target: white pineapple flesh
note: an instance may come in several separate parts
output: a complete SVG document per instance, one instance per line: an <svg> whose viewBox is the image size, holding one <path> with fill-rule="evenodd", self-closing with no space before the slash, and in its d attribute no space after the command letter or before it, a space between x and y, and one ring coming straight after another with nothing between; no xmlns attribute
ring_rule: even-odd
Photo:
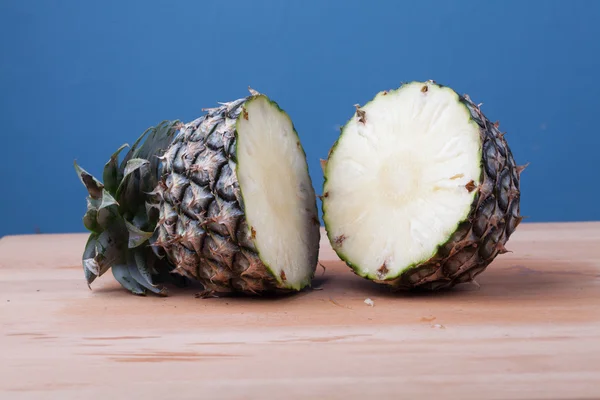
<svg viewBox="0 0 600 400"><path fill-rule="evenodd" d="M472 119L468 108L461 104L456 93L450 89L427 83L411 83L396 91L379 93L374 100L357 109L355 116L348 122L325 167L326 181L324 187L324 217L332 244L343 258L353 266L357 274L375 280L384 280L397 277L406 270L431 258L457 229L458 224L468 216L477 193L471 189L478 186L482 173L480 128Z"/></svg>
<svg viewBox="0 0 600 400"><path fill-rule="evenodd" d="M314 239L319 237L319 226L315 206L316 197L308 172L306 157L292 123L289 117L265 97L258 97L244 105L244 111L237 121L237 176L244 204L246 219L258 253L261 260L283 287L297 289L306 285L312 278L318 253L318 245Z"/></svg>

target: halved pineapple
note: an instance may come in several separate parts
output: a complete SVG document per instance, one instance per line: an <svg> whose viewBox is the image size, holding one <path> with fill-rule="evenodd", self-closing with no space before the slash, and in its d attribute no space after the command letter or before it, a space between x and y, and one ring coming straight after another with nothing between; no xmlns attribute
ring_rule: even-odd
<svg viewBox="0 0 600 400"><path fill-rule="evenodd" d="M335 251L359 276L398 287L438 289L473 280L497 255L506 251L504 245L522 218L519 214L519 177L522 167L517 167L510 150L497 125L490 122L467 96L460 96L450 88L428 81L405 84L397 90L381 92L363 107L358 107L352 119L345 125L324 166L323 213L328 236Z"/></svg>
<svg viewBox="0 0 600 400"><path fill-rule="evenodd" d="M203 295L219 292L255 293L299 290L309 285L316 269L320 236L316 199L303 149L289 116L264 95L251 90L251 95L206 111L205 115L187 124L170 120L148 130L133 146L118 168L118 150L106 166L104 175L106 186L76 165L77 172L89 192L88 209L83 223L92 232L82 260L88 284L109 269L124 287L136 294L145 294L147 290L164 295L167 290L157 283L177 274L199 281L206 287Z"/></svg>

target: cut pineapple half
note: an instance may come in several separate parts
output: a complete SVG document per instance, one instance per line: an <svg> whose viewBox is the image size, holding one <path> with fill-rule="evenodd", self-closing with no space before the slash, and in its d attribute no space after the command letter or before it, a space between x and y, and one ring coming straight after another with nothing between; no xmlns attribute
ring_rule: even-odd
<svg viewBox="0 0 600 400"><path fill-rule="evenodd" d="M305 154L291 120L276 104L263 95L259 95L245 103L243 111L237 121L237 176L244 204L246 219L256 248L261 260L279 283L280 287L297 290L309 284L317 264L320 237L315 194L309 174Z"/></svg>
<svg viewBox="0 0 600 400"><path fill-rule="evenodd" d="M206 110L206 114L186 124L177 121L166 121L145 131L136 141L119 166L118 156L124 145L112 155L103 172L104 184L75 164L76 172L88 191L88 208L83 223L91 232L82 260L86 279L89 284L110 269L123 287L136 294L145 294L148 290L166 296L166 289L161 283L183 283L181 276L200 282L204 288L197 296L202 297L231 292L255 294L300 290L310 284L317 266L320 235L317 204L303 148L289 117L268 97L250 89L250 95Z"/></svg>
<svg viewBox="0 0 600 400"><path fill-rule="evenodd" d="M333 242L347 260L356 266L360 275L374 279L389 279L397 276L408 268L432 257L440 244L445 242L469 213L475 193L466 189L467 183L478 184L481 171L480 139L478 125L471 120L469 110L458 102L458 97L452 90L424 84L413 83L398 91L380 94L371 102L359 109L358 118L354 118L345 126L343 134L328 162L325 196L327 221Z"/></svg>
<svg viewBox="0 0 600 400"><path fill-rule="evenodd" d="M332 149L324 168L323 211L328 236L334 249L361 277L402 286L428 285L433 288L450 286L458 282L471 280L501 250L509 234L505 221L476 234L471 229L470 222L473 217L488 219L497 217L497 212L512 214L515 210L495 206L482 214L476 214L481 200L497 198L505 193L480 193L481 186L488 177L484 172L486 162L496 177L506 167L512 181L514 163L509 149L482 154L484 141L495 140L494 146L503 146L503 140L491 122L489 129L481 126L486 123L478 108L452 90L429 81L406 84L398 90L380 93L369 103L357 109L352 119L344 126L340 137ZM488 239L496 247L488 254L478 254L478 246L486 245L489 250ZM488 157L502 157L503 164L490 164ZM486 189L495 186L495 182L486 181ZM510 181L507 189L517 189ZM452 256L462 256L457 262ZM518 197L516 203L518 218Z"/></svg>

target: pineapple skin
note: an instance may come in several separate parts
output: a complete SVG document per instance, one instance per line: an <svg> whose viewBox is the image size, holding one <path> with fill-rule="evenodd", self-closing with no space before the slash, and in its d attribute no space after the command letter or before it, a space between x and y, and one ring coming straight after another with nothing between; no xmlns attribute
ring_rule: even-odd
<svg viewBox="0 0 600 400"><path fill-rule="evenodd" d="M492 123L472 101L468 95L457 95L460 103L468 109L472 121L478 125L481 143L481 175L479 185L467 185L467 190L474 192L474 198L467 217L458 223L455 231L427 260L408 266L396 275L385 279L378 279L377 275L364 275L359 265L354 265L344 253L343 248L330 233L328 229L326 200L323 204L323 217L328 238L335 252L352 270L356 274L371 281L389 286L396 290L410 290L414 289L434 291L451 288L458 284L471 282L490 265L497 256L507 252L505 245L523 218L520 214L520 175L526 166L518 166L506 140L498 128L498 123ZM328 158L333 154L340 139L344 134L344 127L341 133L329 152ZM326 160L321 162L324 167L324 191L327 183L327 169L329 165ZM361 117L359 108L353 118ZM446 86L429 81L442 89ZM379 269L387 273L385 264ZM326 190L322 196L327 197Z"/></svg>

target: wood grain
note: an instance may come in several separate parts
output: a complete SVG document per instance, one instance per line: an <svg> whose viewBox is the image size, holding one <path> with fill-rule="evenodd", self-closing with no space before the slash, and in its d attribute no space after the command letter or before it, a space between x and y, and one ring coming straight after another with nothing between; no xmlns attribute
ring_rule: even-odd
<svg viewBox="0 0 600 400"><path fill-rule="evenodd" d="M195 299L196 288L172 290L170 298L136 297L123 291L109 273L94 283L92 291L86 287L79 260L86 236L81 234L2 237L0 241L0 341L2 360L0 367L0 399L131 399L134 395L159 399L351 399L358 398L381 399L600 399L600 223L523 224L507 245L512 252L499 257L478 279L480 286L466 285L441 294L394 294L353 274L336 257L323 237L321 259L327 271L318 270L315 289L282 298L239 298ZM364 304L368 297L375 306Z"/></svg>

